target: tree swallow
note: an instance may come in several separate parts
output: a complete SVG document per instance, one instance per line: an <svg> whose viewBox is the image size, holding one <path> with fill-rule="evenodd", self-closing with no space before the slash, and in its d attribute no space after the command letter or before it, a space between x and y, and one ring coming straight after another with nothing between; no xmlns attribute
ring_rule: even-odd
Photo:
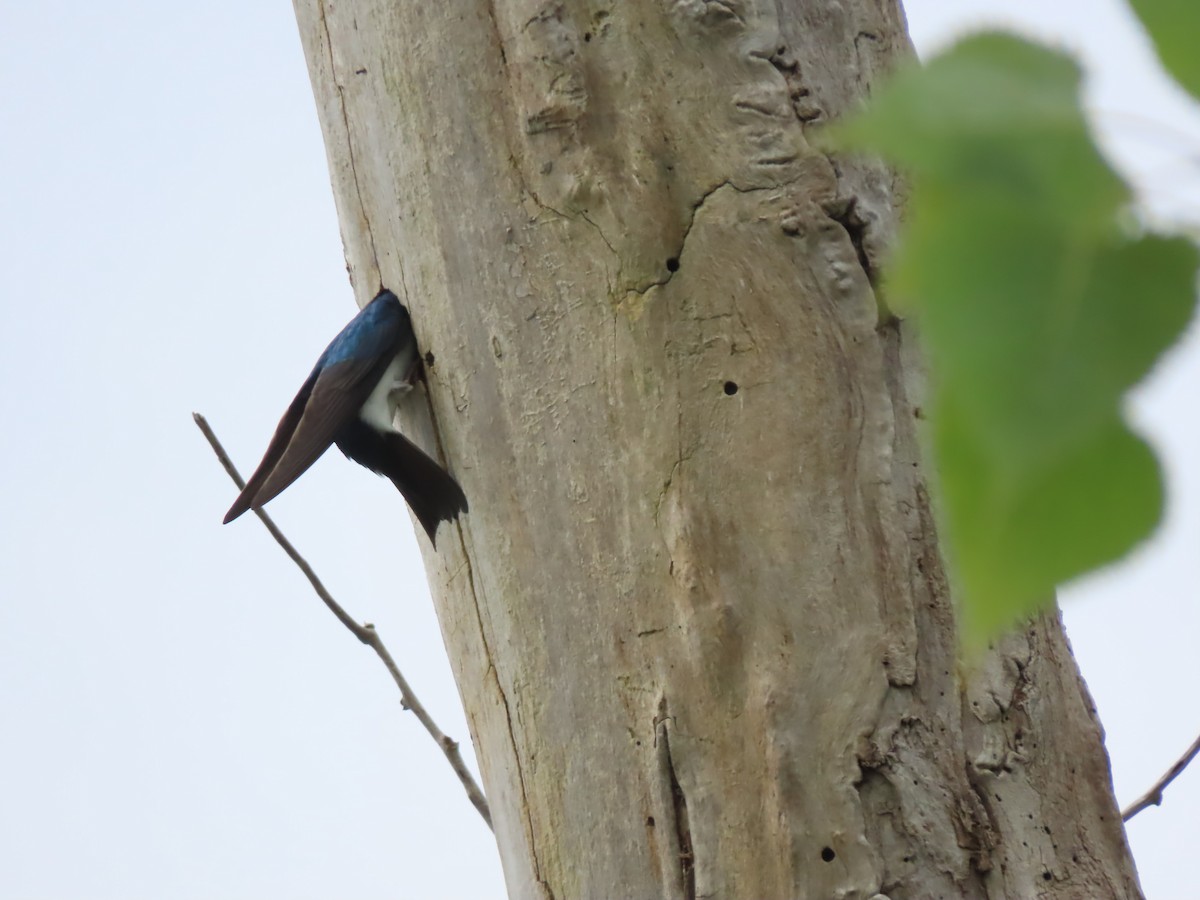
<svg viewBox="0 0 1200 900"><path fill-rule="evenodd" d="M395 395L410 391L419 371L419 355L409 313L392 291L384 289L358 313L327 347L282 418L262 460L222 521L227 524L248 510L256 510L278 495L301 475L334 443L346 457L381 475L386 475L401 492L434 545L437 526L468 510L467 498L459 485L442 467L394 428Z"/></svg>

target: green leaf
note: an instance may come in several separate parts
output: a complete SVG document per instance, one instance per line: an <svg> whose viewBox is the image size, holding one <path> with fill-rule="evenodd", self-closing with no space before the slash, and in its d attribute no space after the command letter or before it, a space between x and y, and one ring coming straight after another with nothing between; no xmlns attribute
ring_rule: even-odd
<svg viewBox="0 0 1200 900"><path fill-rule="evenodd" d="M1165 68L1181 85L1195 97L1200 98L1200 53L1197 49L1197 42L1200 38L1200 4L1193 0L1130 0L1130 4L1149 34Z"/></svg>
<svg viewBox="0 0 1200 900"><path fill-rule="evenodd" d="M881 92L863 115L834 131L838 146L877 151L903 166L913 182L906 226L886 277L890 308L918 312L933 375L929 407L948 554L970 640L976 643L1049 601L1057 584L1121 556L1151 532L1161 515L1163 486L1154 456L1121 419L1121 399L1186 327L1195 305L1196 247L1186 239L1133 234L1127 226L1130 193L1093 145L1079 102L1079 69L1068 57L1010 36L990 34L966 40L920 69L906 70Z"/></svg>
<svg viewBox="0 0 1200 900"><path fill-rule="evenodd" d="M1007 473L990 458L991 452L952 410L961 402L973 402L947 393L940 398L942 408L935 422L944 515L951 525L955 575L966 592L961 605L967 641L979 645L1017 619L1034 613L1049 600L1054 585L1119 557L1154 529L1162 510L1162 486L1158 465L1149 447L1115 417L1096 430L1077 446L1019 472Z"/></svg>

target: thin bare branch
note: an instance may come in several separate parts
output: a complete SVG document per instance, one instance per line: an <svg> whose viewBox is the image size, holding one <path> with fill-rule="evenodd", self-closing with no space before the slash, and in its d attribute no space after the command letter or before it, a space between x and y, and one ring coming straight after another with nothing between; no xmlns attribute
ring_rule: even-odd
<svg viewBox="0 0 1200 900"><path fill-rule="evenodd" d="M483 792L468 769L459 751L459 744L441 731L414 693L372 624L359 624L340 606L325 587L309 564L282 533L267 513L260 509L254 511L271 535L307 578L320 599L347 629L360 641L373 649L385 665L400 691L402 706L413 713L440 748L465 789L469 799L489 827L493 828L489 808ZM245 483L204 416L193 412L194 420L214 451L220 462L240 491Z"/></svg>
<svg viewBox="0 0 1200 900"><path fill-rule="evenodd" d="M1122 811L1122 820L1126 822L1143 810L1151 806L1157 806L1161 804L1164 790L1172 781L1176 779L1200 752L1200 736L1197 736L1186 752L1168 769L1150 789L1137 800Z"/></svg>

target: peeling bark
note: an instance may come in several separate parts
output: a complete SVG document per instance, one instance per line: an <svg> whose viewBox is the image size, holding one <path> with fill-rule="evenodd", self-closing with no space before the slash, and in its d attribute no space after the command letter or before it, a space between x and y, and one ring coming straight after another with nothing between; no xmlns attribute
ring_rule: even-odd
<svg viewBox="0 0 1200 900"><path fill-rule="evenodd" d="M425 562L487 788L510 895L517 897L1095 898L1140 896L1111 789L1099 726L1055 616L1003 641L974 671L955 666L953 614L919 457L920 362L911 328L886 314L873 280L896 225L900 193L892 173L874 163L829 160L810 146L810 130L852 108L909 50L900 7L889 0L679 0L638 3L465 0L451 4L297 0L297 12L324 129L349 270L361 301L385 283L406 301L428 358L428 404L404 425L442 455L471 498L471 511Z"/></svg>

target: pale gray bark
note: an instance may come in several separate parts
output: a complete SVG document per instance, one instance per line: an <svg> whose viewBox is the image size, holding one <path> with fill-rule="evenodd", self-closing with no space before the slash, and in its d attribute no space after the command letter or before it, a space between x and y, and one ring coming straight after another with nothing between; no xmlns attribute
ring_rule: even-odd
<svg viewBox="0 0 1200 900"><path fill-rule="evenodd" d="M805 132L846 111L909 50L901 10L890 0L603 2L297 0L298 18L321 112L349 267L361 301L386 284L410 306L422 345L430 352L428 410L406 422L442 453L470 497L471 511L426 554L427 569L481 765L511 896L558 898L1082 898L1138 896L1097 722L1056 618L1050 617L1011 637L970 674L955 667L953 620L917 450L917 358L908 329L881 315L869 276L896 227L896 185L880 167L836 164L811 148Z"/></svg>

